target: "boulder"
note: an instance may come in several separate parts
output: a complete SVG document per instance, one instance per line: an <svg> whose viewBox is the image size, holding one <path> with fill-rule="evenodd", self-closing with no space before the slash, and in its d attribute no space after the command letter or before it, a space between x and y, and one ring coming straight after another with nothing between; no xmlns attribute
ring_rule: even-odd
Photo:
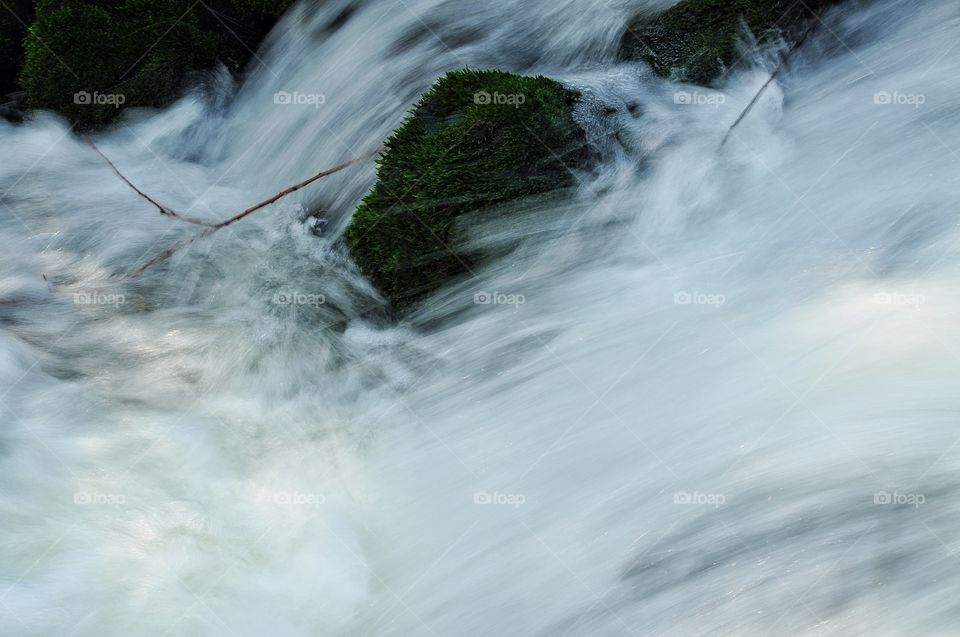
<svg viewBox="0 0 960 637"><path fill-rule="evenodd" d="M579 94L546 77L526 77L499 71L464 70L449 73L437 81L388 140L379 163L377 183L361 203L345 233L345 241L359 267L399 310L453 279L468 272L477 256L453 251L451 241L458 216L575 184L574 170L587 166L591 156L583 130L571 116Z"/></svg>
<svg viewBox="0 0 960 637"><path fill-rule="evenodd" d="M201 3L184 0L38 0L36 7L36 16L24 42L25 57L19 81L26 91L28 107L58 110L80 128L93 128L109 122L127 106L161 106L177 97L186 76L193 71L209 69L221 62L234 72L241 70L283 10L291 4L292 0L267 3L263 0L211 0Z"/></svg>
<svg viewBox="0 0 960 637"><path fill-rule="evenodd" d="M738 46L746 27L763 45L783 36L789 41L799 38L810 22L838 0L743 0L685 0L654 16L644 14L632 21L622 39L620 52L623 59L644 61L661 77L706 86L712 84L738 63L741 57Z"/></svg>

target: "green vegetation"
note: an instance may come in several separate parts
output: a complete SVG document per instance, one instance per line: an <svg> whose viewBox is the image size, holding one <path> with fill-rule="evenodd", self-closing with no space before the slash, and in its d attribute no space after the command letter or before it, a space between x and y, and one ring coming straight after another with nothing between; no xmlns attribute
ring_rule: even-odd
<svg viewBox="0 0 960 637"><path fill-rule="evenodd" d="M793 0L685 0L654 17L641 16L631 24L622 41L621 56L627 59L642 60L648 63L658 75L681 81L704 85L712 83L738 62L737 44L744 23L762 43L783 33L793 37L818 13L838 0L806 0L800 3Z"/></svg>
<svg viewBox="0 0 960 637"><path fill-rule="evenodd" d="M290 4L291 0L269 3L264 0L217 0L201 3L183 0L39 0L36 7L36 17L25 42L25 59L20 82L27 92L29 107L57 109L81 127L101 126L117 115L121 106L158 106L175 98L185 75L192 71L212 68L219 60L235 71L241 69L281 12Z"/></svg>
<svg viewBox="0 0 960 637"><path fill-rule="evenodd" d="M386 149L379 162L378 181L355 213L345 238L358 265L399 309L467 271L471 255L451 254L449 246L455 220L459 215L526 196L558 189L573 184L572 168L585 166L590 156L583 131L570 116L577 95L545 77L524 77L497 71L478 71L466 69L440 78L386 143Z"/></svg>
<svg viewBox="0 0 960 637"><path fill-rule="evenodd" d="M15 91L17 87L17 78L23 62L23 41L26 35L28 26L33 22L34 6L33 0L6 0L5 6L0 7L0 95Z"/></svg>

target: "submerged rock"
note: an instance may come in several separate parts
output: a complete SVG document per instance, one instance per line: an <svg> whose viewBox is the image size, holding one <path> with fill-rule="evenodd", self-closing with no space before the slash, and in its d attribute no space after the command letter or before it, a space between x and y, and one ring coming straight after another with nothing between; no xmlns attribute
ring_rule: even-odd
<svg viewBox="0 0 960 637"><path fill-rule="evenodd" d="M439 79L385 144L386 149L379 161L378 181L356 211L346 232L346 242L359 266L396 307L402 308L453 278L469 271L472 255L452 253L450 243L455 220L463 214L524 197L573 185L575 178L570 170L587 165L590 156L584 131L572 118L572 109L579 95L545 77L524 77L498 71L466 70L450 73Z"/></svg>
<svg viewBox="0 0 960 637"><path fill-rule="evenodd" d="M641 15L630 24L621 42L621 57L630 60L641 60L649 64L658 75L680 81L708 86L737 64L740 57L737 45L745 26L762 44L784 35L788 40L795 39L826 8L839 0L720 0L685 0L656 16Z"/></svg>

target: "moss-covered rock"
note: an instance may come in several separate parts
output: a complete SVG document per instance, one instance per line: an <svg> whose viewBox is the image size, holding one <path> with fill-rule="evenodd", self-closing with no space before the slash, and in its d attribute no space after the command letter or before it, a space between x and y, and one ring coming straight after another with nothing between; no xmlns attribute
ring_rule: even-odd
<svg viewBox="0 0 960 637"><path fill-rule="evenodd" d="M646 61L659 76L702 85L709 85L737 63L740 57L737 46L744 24L762 43L784 34L788 39L797 37L809 22L825 8L839 0L807 0L800 2L793 0L685 0L654 17L643 15L632 22L622 40L621 56L625 59Z"/></svg>
<svg viewBox="0 0 960 637"><path fill-rule="evenodd" d="M282 0L268 5L262 0L217 0L197 4L189 0L38 0L35 20L25 41L25 60L20 81L28 93L28 106L58 110L82 127L98 126L111 120L123 106L159 106L174 98L186 74L192 71L210 68L219 60L235 71L243 65L290 0Z"/></svg>
<svg viewBox="0 0 960 637"><path fill-rule="evenodd" d="M12 92L18 88L17 79L23 60L23 41L26 35L28 26L33 21L34 9L34 4L32 0L8 0L0 10L0 95Z"/></svg>
<svg viewBox="0 0 960 637"><path fill-rule="evenodd" d="M589 158L584 132L574 121L571 114L577 95L553 80L542 77L524 77L498 71L466 70L450 73L439 79L385 144L385 151L379 161L378 182L356 211L346 233L346 241L359 267L398 308L402 308L467 270L474 255L451 253L450 239L457 216L522 197L570 186L574 180L572 168L583 166Z"/></svg>

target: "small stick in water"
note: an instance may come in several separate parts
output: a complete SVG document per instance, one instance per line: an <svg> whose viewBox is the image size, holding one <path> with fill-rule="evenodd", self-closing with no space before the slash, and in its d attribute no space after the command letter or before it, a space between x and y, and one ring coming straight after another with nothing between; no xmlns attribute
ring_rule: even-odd
<svg viewBox="0 0 960 637"><path fill-rule="evenodd" d="M384 147L379 148L344 162L332 168L322 171L306 180L290 187L278 193L272 197L249 208L231 218L211 226L215 229L219 229L227 226L243 218L259 209L271 204L284 197L306 186L323 177L340 171L358 162L373 156L381 152Z"/></svg>
<svg viewBox="0 0 960 637"><path fill-rule="evenodd" d="M751 101L727 131L718 149L722 149L727 142L734 129L739 125L756 104L763 93L766 89L776 78L789 60L792 55L810 36L819 22L819 17L814 14L814 20L805 32L800 40L795 43L786 54L768 79L755 95Z"/></svg>
<svg viewBox="0 0 960 637"><path fill-rule="evenodd" d="M84 137L85 141L94 149L123 181L140 196L159 209L161 214L172 218L179 219L188 223L210 227L213 227L214 224L201 220L184 216L162 205L142 191L127 178L117 167L97 146L89 137Z"/></svg>
<svg viewBox="0 0 960 637"><path fill-rule="evenodd" d="M273 196L223 221L216 223L203 223L207 228L194 236L175 244L141 267L129 274L124 278L135 278L151 267L168 259L180 249L192 243L198 239L209 235L240 220L258 210L265 207L321 178L340 171L354 164L374 156L383 150L383 146L320 172L306 180L285 189Z"/></svg>

